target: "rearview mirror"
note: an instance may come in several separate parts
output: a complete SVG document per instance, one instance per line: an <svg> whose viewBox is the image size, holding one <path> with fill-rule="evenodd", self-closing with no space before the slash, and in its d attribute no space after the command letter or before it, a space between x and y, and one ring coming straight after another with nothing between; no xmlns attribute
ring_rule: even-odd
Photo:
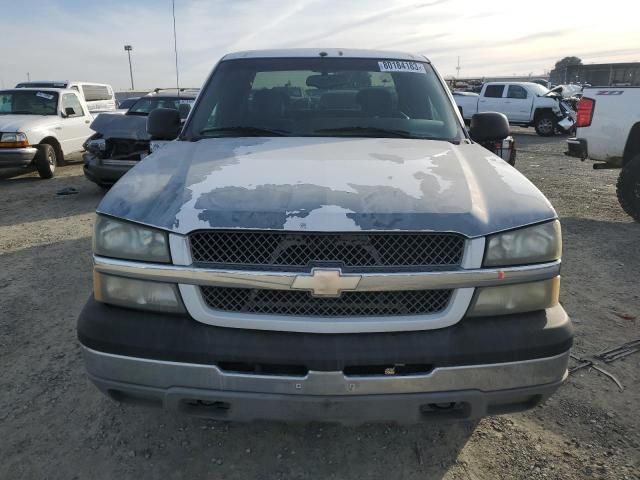
<svg viewBox="0 0 640 480"><path fill-rule="evenodd" d="M72 116L76 114L75 109L72 107L66 107L64 112L66 116Z"/></svg>
<svg viewBox="0 0 640 480"><path fill-rule="evenodd" d="M510 130L508 120L504 114L496 112L485 112L472 115L470 126L470 133L472 140L477 142L494 141L500 141L510 135Z"/></svg>
<svg viewBox="0 0 640 480"><path fill-rule="evenodd" d="M181 128L181 122L178 110L165 108L158 108L151 111L147 118L147 131L151 138L151 139L162 140L172 140L176 138Z"/></svg>

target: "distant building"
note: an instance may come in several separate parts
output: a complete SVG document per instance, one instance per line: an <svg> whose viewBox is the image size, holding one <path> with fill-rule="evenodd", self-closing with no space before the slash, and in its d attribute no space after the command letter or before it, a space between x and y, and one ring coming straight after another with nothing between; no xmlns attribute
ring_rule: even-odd
<svg viewBox="0 0 640 480"><path fill-rule="evenodd" d="M550 80L553 85L572 83L585 84L589 84L593 86L640 86L640 62L634 62L632 63L583 64L574 65L570 65L560 69L551 71L550 76Z"/></svg>

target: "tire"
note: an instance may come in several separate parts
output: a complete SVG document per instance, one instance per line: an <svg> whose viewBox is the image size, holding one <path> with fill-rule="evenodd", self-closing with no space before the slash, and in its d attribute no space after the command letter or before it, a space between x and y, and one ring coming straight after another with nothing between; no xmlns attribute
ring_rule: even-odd
<svg viewBox="0 0 640 480"><path fill-rule="evenodd" d="M546 137L554 135L556 126L554 116L549 113L543 113L536 118L534 127L536 132L539 136Z"/></svg>
<svg viewBox="0 0 640 480"><path fill-rule="evenodd" d="M640 222L640 154L634 157L624 165L619 175L616 186L616 191L618 200L623 210L637 222Z"/></svg>
<svg viewBox="0 0 640 480"><path fill-rule="evenodd" d="M53 177L57 163L57 158L55 150L51 145L45 144L41 144L38 148L38 152L34 159L34 163L39 175L43 179L48 179Z"/></svg>

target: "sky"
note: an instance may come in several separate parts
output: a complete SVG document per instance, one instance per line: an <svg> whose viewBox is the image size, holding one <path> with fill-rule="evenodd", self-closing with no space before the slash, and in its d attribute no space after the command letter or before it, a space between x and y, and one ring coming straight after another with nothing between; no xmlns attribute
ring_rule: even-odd
<svg viewBox="0 0 640 480"><path fill-rule="evenodd" d="M461 76L519 75L538 74L551 69L558 59L572 54L581 57L584 63L640 61L640 29L638 25L640 6L636 0L579 0L550 2L502 0L175 0L180 86L199 87L217 61L227 52L267 48L312 47L369 48L425 54L445 77L455 75L459 55ZM108 83L118 90L130 89L129 67L124 45L132 45L133 78L136 89L175 86L175 65L171 0L112 0L99 2L86 0L33 0L18 6L14 0L0 0L0 31L3 45L0 55L0 86L7 88L27 79L27 71L32 80L72 80Z"/></svg>

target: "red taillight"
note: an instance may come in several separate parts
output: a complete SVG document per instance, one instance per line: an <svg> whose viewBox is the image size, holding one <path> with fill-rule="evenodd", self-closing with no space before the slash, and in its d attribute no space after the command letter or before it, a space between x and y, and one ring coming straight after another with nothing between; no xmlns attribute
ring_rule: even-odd
<svg viewBox="0 0 640 480"><path fill-rule="evenodd" d="M593 117L595 106L595 99L584 97L579 100L577 110L577 116L576 127L587 127L591 125Z"/></svg>

